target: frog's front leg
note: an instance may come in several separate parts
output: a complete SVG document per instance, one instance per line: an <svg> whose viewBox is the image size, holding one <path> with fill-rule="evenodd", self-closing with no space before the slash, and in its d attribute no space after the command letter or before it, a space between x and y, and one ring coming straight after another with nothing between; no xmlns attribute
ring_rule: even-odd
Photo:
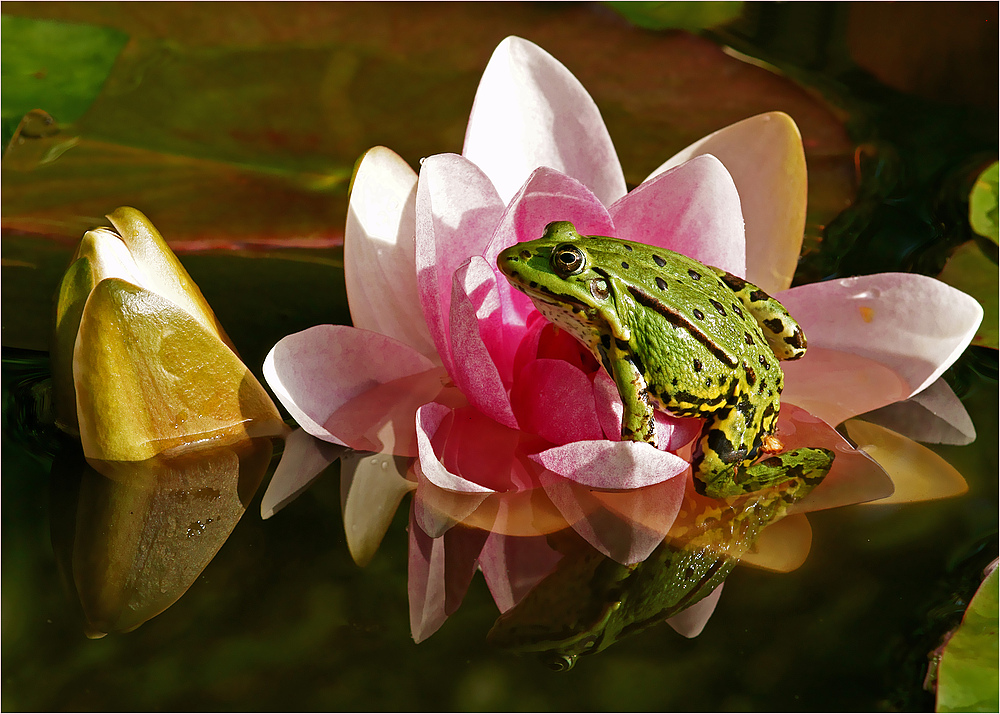
<svg viewBox="0 0 1000 714"><path fill-rule="evenodd" d="M602 360L615 383L624 407L621 429L621 441L641 441L656 446L654 409L649 400L646 379L640 369L626 350L613 346L608 350L601 348L600 353Z"/></svg>

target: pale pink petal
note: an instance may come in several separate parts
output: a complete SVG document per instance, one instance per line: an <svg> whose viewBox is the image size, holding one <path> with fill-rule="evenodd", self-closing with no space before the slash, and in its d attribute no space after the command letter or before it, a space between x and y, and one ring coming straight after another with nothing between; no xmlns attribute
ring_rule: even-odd
<svg viewBox="0 0 1000 714"><path fill-rule="evenodd" d="M500 290L501 306L508 341L517 341L521 336L529 315L536 311L529 298L509 285L505 277L496 267L496 258L501 251L517 243L540 238L548 224L554 221L567 220L573 222L579 232L585 235L613 235L614 229L606 208L588 188L578 181L550 168L544 167L534 171L508 206L483 256L496 272Z"/></svg>
<svg viewBox="0 0 1000 714"><path fill-rule="evenodd" d="M527 537L514 537L491 532L479 557L479 565L495 602L500 612L505 612L516 604L537 584L553 571L562 556L548 545L547 538L543 536Z"/></svg>
<svg viewBox="0 0 1000 714"><path fill-rule="evenodd" d="M833 428L805 410L790 404L784 404L781 408L776 435L783 447L781 451L790 451L801 448L824 448L834 452L833 466L821 483L803 499L791 507L791 512L804 512L827 509L885 498L892 493L893 485L886 473L876 462L864 453L856 449Z"/></svg>
<svg viewBox="0 0 1000 714"><path fill-rule="evenodd" d="M904 398L921 391L938 378L945 369L953 363L969 344L982 319L983 310L973 298L933 278L908 273L884 273L809 284L790 289L777 296L805 331L809 345L852 353L879 362L896 372L907 385L908 391Z"/></svg>
<svg viewBox="0 0 1000 714"><path fill-rule="evenodd" d="M669 249L739 276L744 275L746 266L746 249L739 195L732 179L720 161L713 156L699 156L640 185L609 208L619 238Z"/></svg>
<svg viewBox="0 0 1000 714"><path fill-rule="evenodd" d="M613 235L614 225L606 207L584 184L575 178L548 167L542 167L533 171L510 202L484 255L492 266L501 251L517 243L541 238L547 225L554 221L571 221L581 235Z"/></svg>
<svg viewBox="0 0 1000 714"><path fill-rule="evenodd" d="M566 361L549 359L539 359L530 363L520 372L511 394L511 403L521 428L527 432L537 434L553 444L565 444L578 441L600 439L604 436L597 416L590 379L579 369Z"/></svg>
<svg viewBox="0 0 1000 714"><path fill-rule="evenodd" d="M861 415L863 419L883 426L909 438L920 442L965 445L975 440L976 436L975 428L964 406L943 378L939 378L924 390L907 399Z"/></svg>
<svg viewBox="0 0 1000 714"><path fill-rule="evenodd" d="M433 362L406 344L381 334L338 325L321 325L287 336L277 343L267 356L263 368L264 376L277 397L302 428L317 438L362 449L370 448L371 442L356 444L348 440L387 427L401 431L400 442L412 442L412 424L405 415L395 414L401 408L412 413L422 400L428 402L441 387L440 377ZM364 395L377 387L404 379L410 384L400 392L381 395L378 400L365 400ZM372 418L354 422L342 409L351 402ZM331 417L335 417L332 427L349 426L352 432L345 434L331 432L328 426ZM394 424L386 422L393 413L401 421Z"/></svg>
<svg viewBox="0 0 1000 714"><path fill-rule="evenodd" d="M606 439L620 440L621 424L624 411L623 404L614 381L603 370L594 374L593 385L597 415ZM675 451L693 440L701 432L705 420L694 418L681 418L675 417L660 411L654 413L657 447L665 451Z"/></svg>
<svg viewBox="0 0 1000 714"><path fill-rule="evenodd" d="M745 225L747 252L746 278L767 292L772 293L789 288L797 265L804 231L807 197L807 171L801 136L793 119L783 112L769 112L743 120L712 133L678 153L654 171L646 181L697 156L708 154L718 158L729 172L739 193Z"/></svg>
<svg viewBox="0 0 1000 714"><path fill-rule="evenodd" d="M302 429L296 429L286 438L281 459L261 500L261 519L268 519L304 492L321 473L344 453L345 447L333 444L314 438Z"/></svg>
<svg viewBox="0 0 1000 714"><path fill-rule="evenodd" d="M888 473L896 489L892 495L871 503L882 505L914 502L958 496L969 490L967 484L959 472L940 456L926 447L880 426L853 418L845 424L849 437Z"/></svg>
<svg viewBox="0 0 1000 714"><path fill-rule="evenodd" d="M632 564L645 560L662 541L673 524L683 501L687 478L673 478L651 486L627 491L603 491L593 490L549 472L544 472L541 477L546 493L575 531L600 552L622 564Z"/></svg>
<svg viewBox="0 0 1000 714"><path fill-rule="evenodd" d="M530 457L550 471L582 485L594 488L620 490L640 488L665 481L685 471L690 466L687 462L671 453L661 451L643 442L595 440L574 442L543 451Z"/></svg>
<svg viewBox="0 0 1000 714"><path fill-rule="evenodd" d="M453 529L441 538L431 538L423 532L413 518L411 513L409 529L408 584L411 633L415 642L419 643L431 636L460 605L475 572L477 558L488 533L481 531L458 528Z"/></svg>
<svg viewBox="0 0 1000 714"><path fill-rule="evenodd" d="M596 105L578 80L559 62L535 44L517 37L508 37L497 47L484 72L476 95L466 133L463 155L480 166L493 181L505 202L510 200L531 172L539 166L548 166L581 180L607 206L626 193L625 181L613 144Z"/></svg>
<svg viewBox="0 0 1000 714"><path fill-rule="evenodd" d="M697 637L701 633L714 611L722 592L724 583L720 583L708 596L674 616L666 620L667 624L684 637L689 638Z"/></svg>
<svg viewBox="0 0 1000 714"><path fill-rule="evenodd" d="M431 441L455 442L460 439L449 439L455 415L453 410L441 404L430 403L423 405L416 413L416 427L419 461L422 475L439 488L457 492L480 493L491 493L492 489L471 481L447 469L442 463Z"/></svg>
<svg viewBox="0 0 1000 714"><path fill-rule="evenodd" d="M426 323L438 352L449 371L452 365L447 321L449 317L453 276L457 268L474 255L482 255L503 213L505 206L490 181L480 169L460 155L442 154L423 159L417 188L415 256L418 292Z"/></svg>
<svg viewBox="0 0 1000 714"><path fill-rule="evenodd" d="M346 539L349 550L356 564L363 567L371 561L392 521L403 496L416 488L416 483L405 478L411 459L383 453L379 454L352 452L341 457L341 500Z"/></svg>
<svg viewBox="0 0 1000 714"><path fill-rule="evenodd" d="M782 363L785 385L781 399L782 405L793 404L800 406L829 424L838 424L849 418L906 398L910 390L904 379L888 366L872 359L851 352L828 349L812 344L811 339L806 355L798 361Z"/></svg>
<svg viewBox="0 0 1000 714"><path fill-rule="evenodd" d="M415 211L417 175L398 155L384 147L374 147L364 155L353 180L345 230L344 255L344 275L353 325L358 328L377 332L396 338L433 360L440 360L423 318L417 291L415 256Z"/></svg>
<svg viewBox="0 0 1000 714"><path fill-rule="evenodd" d="M503 325L499 323L499 298L493 272L480 257L474 262L465 264L455 274L449 324L450 345L453 362L450 374L469 402L490 418L511 428L517 428L517 421L513 413L503 378L484 339L492 343L510 373L513 354L507 354L504 344Z"/></svg>

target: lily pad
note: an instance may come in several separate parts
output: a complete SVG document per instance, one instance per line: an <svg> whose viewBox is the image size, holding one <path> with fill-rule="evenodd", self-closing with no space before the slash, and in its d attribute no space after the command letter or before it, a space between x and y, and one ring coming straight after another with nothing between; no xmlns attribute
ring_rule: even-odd
<svg viewBox="0 0 1000 714"><path fill-rule="evenodd" d="M632 2L610 1L605 3L638 27L653 30L680 29L696 31L718 25L738 17L741 13L743 5L742 1L670 2Z"/></svg>
<svg viewBox="0 0 1000 714"><path fill-rule="evenodd" d="M1000 242L998 230L998 221L1000 221L1000 211L998 211L998 195L1000 179L998 175L998 161L994 163L980 174L970 194L969 203L969 217L972 228L979 234L990 239L995 243Z"/></svg>
<svg viewBox="0 0 1000 714"><path fill-rule="evenodd" d="M22 116L33 109L43 109L61 122L73 122L83 115L100 92L118 56L128 40L127 34L113 28L94 25L65 23L4 15L0 20L3 36L0 65L4 89L2 99L3 145L7 144Z"/></svg>
<svg viewBox="0 0 1000 714"><path fill-rule="evenodd" d="M998 697L998 664L997 657L999 620L998 615L998 578L998 572L995 568L985 580L971 601L961 624L946 646L942 656L938 672L937 712L973 711L978 712L997 711L1000 701Z"/></svg>
<svg viewBox="0 0 1000 714"><path fill-rule="evenodd" d="M958 248L953 254L938 277L942 281L959 289L975 298L985 310L983 320L971 344L998 349L998 318L1000 314L997 289L999 277L997 264L989 259L975 241L969 241Z"/></svg>

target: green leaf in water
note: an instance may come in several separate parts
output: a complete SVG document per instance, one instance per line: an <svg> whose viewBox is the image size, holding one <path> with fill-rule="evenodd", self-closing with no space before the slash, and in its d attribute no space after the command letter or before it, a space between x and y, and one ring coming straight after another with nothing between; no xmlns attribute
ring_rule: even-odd
<svg viewBox="0 0 1000 714"><path fill-rule="evenodd" d="M970 194L969 203L969 218L971 226L975 232L990 239L995 243L1000 242L998 235L998 224L1000 220L998 189L998 161L994 163L980 174Z"/></svg>
<svg viewBox="0 0 1000 714"><path fill-rule="evenodd" d="M949 641L942 656L938 673L937 712L971 711L980 712L997 711L1000 704L998 697L998 572L995 568L985 580L971 601L961 624Z"/></svg>
<svg viewBox="0 0 1000 714"><path fill-rule="evenodd" d="M971 344L998 349L998 318L1000 314L997 289L998 279L998 266L986 256L975 241L969 241L962 245L952 254L938 278L944 282L967 293L978 300L984 311L984 318Z"/></svg>
<svg viewBox="0 0 1000 714"><path fill-rule="evenodd" d="M33 109L43 109L61 123L75 122L89 108L102 89L115 61L128 39L125 33L108 27L39 20L4 15L0 20L3 36L1 70L4 89L2 99L3 140L5 146L22 116Z"/></svg>
<svg viewBox="0 0 1000 714"><path fill-rule="evenodd" d="M610 1L605 3L635 25L642 28L652 30L681 29L694 32L719 25L739 17L742 11L743 3L738 1L676 2L642 2Z"/></svg>

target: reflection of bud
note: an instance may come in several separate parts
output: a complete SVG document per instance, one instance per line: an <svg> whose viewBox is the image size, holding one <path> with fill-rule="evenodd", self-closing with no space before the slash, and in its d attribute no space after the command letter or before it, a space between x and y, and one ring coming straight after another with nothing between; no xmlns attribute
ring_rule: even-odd
<svg viewBox="0 0 1000 714"><path fill-rule="evenodd" d="M160 454L174 455L194 447L230 444L254 437L283 435L284 426L272 401L240 359L193 281L145 216L132 208L120 208L108 216L117 232L103 227L86 233L63 280L58 297L53 358L58 424L66 431L80 435L87 458L111 461L144 461Z"/></svg>

